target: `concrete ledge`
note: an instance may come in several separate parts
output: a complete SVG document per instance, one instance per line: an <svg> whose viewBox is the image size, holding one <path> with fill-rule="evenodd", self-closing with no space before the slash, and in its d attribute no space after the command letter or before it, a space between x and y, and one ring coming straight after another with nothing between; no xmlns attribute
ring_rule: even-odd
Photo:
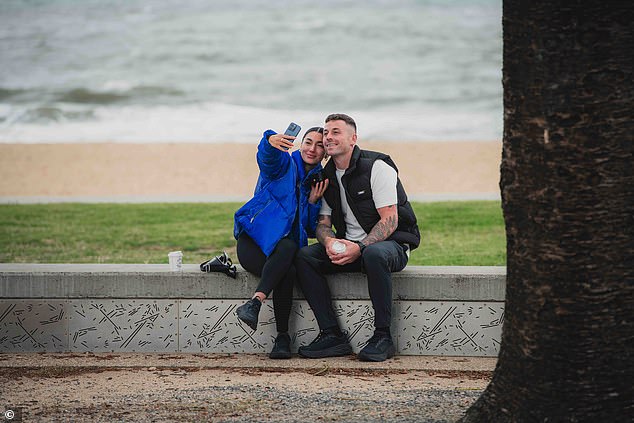
<svg viewBox="0 0 634 423"><path fill-rule="evenodd" d="M195 298L242 299L251 296L259 279L240 268L235 280L223 274L201 272L197 265L184 265L183 272L170 272L168 265L110 264L0 264L0 298ZM504 301L506 271L505 267L456 267L408 266L404 270L393 275L393 298L404 300L467 301ZM352 299L369 298L364 276L360 274L337 274L328 277L334 299ZM303 298L300 292L296 291L296 298Z"/></svg>
<svg viewBox="0 0 634 423"><path fill-rule="evenodd" d="M252 330L235 317L235 309L251 296L259 280L240 268L237 280L220 273L202 273L196 265L185 265L182 272L170 272L168 265L136 265L0 264L0 352L137 352L266 353L271 349L276 333L272 301L266 301L261 310L257 330ZM393 276L392 332L399 355L497 356L504 317L505 267L435 267L411 266ZM329 277L335 313L355 352L359 351L373 332L374 312L368 295L366 277L361 274L340 274ZM319 331L313 314L301 293L296 291L289 323L293 350L312 341Z"/></svg>

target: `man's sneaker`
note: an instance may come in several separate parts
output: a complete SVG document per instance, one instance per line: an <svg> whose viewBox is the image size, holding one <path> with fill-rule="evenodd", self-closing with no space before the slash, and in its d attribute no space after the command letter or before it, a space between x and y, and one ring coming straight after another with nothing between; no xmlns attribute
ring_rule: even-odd
<svg viewBox="0 0 634 423"><path fill-rule="evenodd" d="M291 341L290 337L288 333L279 333L275 340L274 345L269 355L269 358L274 359L287 359L291 358L291 352L290 347Z"/></svg>
<svg viewBox="0 0 634 423"><path fill-rule="evenodd" d="M395 355L395 347L392 338L386 334L380 334L375 333L368 341L365 347L359 352L358 357L361 361L366 361L381 362Z"/></svg>
<svg viewBox="0 0 634 423"><path fill-rule="evenodd" d="M317 338L310 343L309 345L300 347L298 351L299 355L309 358L319 358L341 356L347 355L352 353L352 349L345 335L338 336L329 332L321 331Z"/></svg>
<svg viewBox="0 0 634 423"><path fill-rule="evenodd" d="M253 298L241 306L236 309L236 313L239 319L246 323L250 328L254 330L257 328L258 318L259 312L262 304L259 299Z"/></svg>

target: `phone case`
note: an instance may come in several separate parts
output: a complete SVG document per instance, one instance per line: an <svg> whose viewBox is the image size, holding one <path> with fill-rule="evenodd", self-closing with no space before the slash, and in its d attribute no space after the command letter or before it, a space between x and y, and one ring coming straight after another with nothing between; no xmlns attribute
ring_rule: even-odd
<svg viewBox="0 0 634 423"><path fill-rule="evenodd" d="M299 133L301 129L301 127L295 123L291 122L286 130L284 134L287 135L294 136L296 137Z"/></svg>

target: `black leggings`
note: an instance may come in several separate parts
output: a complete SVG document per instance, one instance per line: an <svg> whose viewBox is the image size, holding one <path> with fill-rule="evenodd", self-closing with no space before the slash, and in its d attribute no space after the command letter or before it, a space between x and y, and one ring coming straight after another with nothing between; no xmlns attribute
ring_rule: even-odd
<svg viewBox="0 0 634 423"><path fill-rule="evenodd" d="M292 240L286 237L280 240L269 257L265 255L257 244L246 233L242 233L237 241L237 256L242 267L251 273L261 278L255 292L262 292L268 296L274 290L273 301L277 332L288 332L288 325L292 303L293 288L296 277L296 272L293 261L299 246Z"/></svg>

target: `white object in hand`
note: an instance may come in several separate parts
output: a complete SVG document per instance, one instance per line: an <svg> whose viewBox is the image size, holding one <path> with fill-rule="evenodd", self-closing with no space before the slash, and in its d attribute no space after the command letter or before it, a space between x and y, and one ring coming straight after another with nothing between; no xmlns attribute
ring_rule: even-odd
<svg viewBox="0 0 634 423"><path fill-rule="evenodd" d="M181 251L176 251L168 253L168 256L170 268L171 271L182 271L182 261L183 255Z"/></svg>
<svg viewBox="0 0 634 423"><path fill-rule="evenodd" d="M335 241L332 245L332 248L335 253L338 254L345 252L346 248L346 246L343 242L339 241Z"/></svg>

